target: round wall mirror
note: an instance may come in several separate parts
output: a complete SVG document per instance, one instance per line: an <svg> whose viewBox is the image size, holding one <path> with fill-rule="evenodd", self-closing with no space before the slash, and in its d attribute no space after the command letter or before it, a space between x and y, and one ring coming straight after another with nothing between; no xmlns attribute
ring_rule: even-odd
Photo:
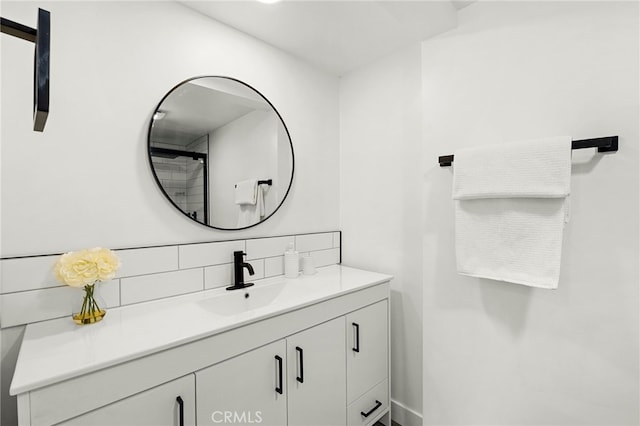
<svg viewBox="0 0 640 426"><path fill-rule="evenodd" d="M170 202L190 219L213 228L228 230L244 229L258 224L272 216L284 202L292 184L294 169L294 154L289 132L279 113L263 95L248 84L229 77L208 76L189 79L172 88L160 102L149 125L148 138L148 149L150 164L159 187Z"/></svg>

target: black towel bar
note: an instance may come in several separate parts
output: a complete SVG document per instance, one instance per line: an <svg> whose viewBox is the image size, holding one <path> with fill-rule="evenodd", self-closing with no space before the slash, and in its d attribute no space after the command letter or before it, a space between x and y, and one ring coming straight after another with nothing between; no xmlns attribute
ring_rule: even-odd
<svg viewBox="0 0 640 426"><path fill-rule="evenodd" d="M608 136L610 137L605 137L589 139L577 140L572 141L572 149L598 148L598 152L610 152L618 150L618 136ZM454 159L454 155L447 155L438 157L439 165L442 167L451 166Z"/></svg>

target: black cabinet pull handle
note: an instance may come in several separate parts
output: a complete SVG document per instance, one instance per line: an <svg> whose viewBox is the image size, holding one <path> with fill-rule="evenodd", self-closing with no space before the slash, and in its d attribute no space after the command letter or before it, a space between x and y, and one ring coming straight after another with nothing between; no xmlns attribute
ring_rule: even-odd
<svg viewBox="0 0 640 426"><path fill-rule="evenodd" d="M359 353L360 351L359 345L360 347L359 340L359 324L355 323L352 323L355 329L355 334L354 336L355 346L351 349L355 352Z"/></svg>
<svg viewBox="0 0 640 426"><path fill-rule="evenodd" d="M275 358L278 364L278 385L275 389L276 393L283 394L283 361L281 357L277 355L276 354Z"/></svg>
<svg viewBox="0 0 640 426"><path fill-rule="evenodd" d="M179 426L184 426L184 402L180 395L176 399L177 403L178 401L179 409Z"/></svg>
<svg viewBox="0 0 640 426"><path fill-rule="evenodd" d="M382 406L382 402L376 400L376 404L372 409L365 413L366 412L361 412L361 415L366 418L367 417L368 417L381 406Z"/></svg>
<svg viewBox="0 0 640 426"><path fill-rule="evenodd" d="M296 380L300 383L304 383L303 354L303 349L297 346L296 345L296 350L298 353L299 370L300 372L299 376L296 377Z"/></svg>

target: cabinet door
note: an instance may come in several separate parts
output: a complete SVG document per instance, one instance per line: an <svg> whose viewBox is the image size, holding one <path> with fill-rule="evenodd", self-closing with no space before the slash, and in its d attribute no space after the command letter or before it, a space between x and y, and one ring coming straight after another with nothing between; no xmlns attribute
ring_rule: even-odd
<svg viewBox="0 0 640 426"><path fill-rule="evenodd" d="M195 422L195 389L194 374L188 375L124 399L59 424L67 426L84 426L88 425L97 426L194 426ZM95 392L99 392L100 384L96 384ZM182 402L178 401L178 396Z"/></svg>
<svg viewBox="0 0 640 426"><path fill-rule="evenodd" d="M346 318L347 336L347 397L349 404L383 380L388 377L388 316L387 301L384 300L348 314Z"/></svg>
<svg viewBox="0 0 640 426"><path fill-rule="evenodd" d="M340 317L294 335L287 338L288 374L288 426L314 425L319 426L346 425L346 390L345 343L345 317Z"/></svg>
<svg viewBox="0 0 640 426"><path fill-rule="evenodd" d="M283 339L207 368L196 373L197 403L197 426L216 425L233 425L254 424L280 426L287 425L286 380L286 345Z"/></svg>

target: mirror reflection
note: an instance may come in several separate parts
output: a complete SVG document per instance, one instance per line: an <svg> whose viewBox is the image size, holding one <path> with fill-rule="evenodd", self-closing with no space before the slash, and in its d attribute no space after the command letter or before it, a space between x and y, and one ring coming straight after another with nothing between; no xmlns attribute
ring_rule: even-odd
<svg viewBox="0 0 640 426"><path fill-rule="evenodd" d="M190 79L173 88L161 101L151 120L148 137L150 163L157 182L167 199L186 216L202 224L219 229L242 229L253 226L269 218L282 204L289 191L293 177L294 163L293 148L288 131L280 115L265 97L246 83L227 77L212 76Z"/></svg>

